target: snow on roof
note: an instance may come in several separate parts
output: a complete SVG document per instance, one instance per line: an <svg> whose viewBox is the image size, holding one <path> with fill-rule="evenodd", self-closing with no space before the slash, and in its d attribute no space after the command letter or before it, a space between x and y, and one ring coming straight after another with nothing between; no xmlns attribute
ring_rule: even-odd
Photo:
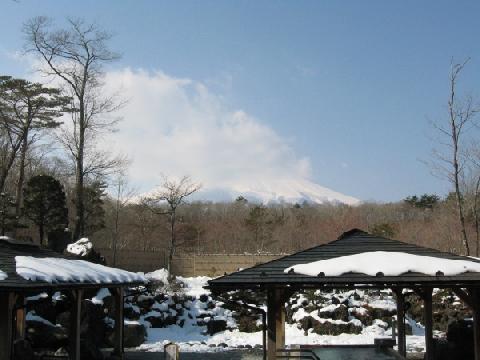
<svg viewBox="0 0 480 360"><path fill-rule="evenodd" d="M67 249L66 249L68 253L79 256L83 256L82 257L87 255L91 252L93 248L93 244L90 242L88 238L82 238L80 239L74 243L67 245Z"/></svg>
<svg viewBox="0 0 480 360"><path fill-rule="evenodd" d="M17 274L27 280L38 281L45 281L51 283L77 282L94 283L117 283L140 282L147 282L147 279L141 274L126 271L97 264L82 260L72 260L48 257L44 258L38 258L27 256L15 256Z"/></svg>
<svg viewBox="0 0 480 360"><path fill-rule="evenodd" d="M292 270L298 274L313 276L318 276L321 272L328 276L338 276L347 273L360 273L374 276L380 272L387 276L397 276L409 272L415 272L434 276L440 271L446 276L451 276L461 274L467 272L480 272L480 263L466 260L455 260L443 258L416 255L402 252L394 252L376 251L374 252L367 252L317 261L305 264L298 264L285 269L284 272L287 273Z"/></svg>
<svg viewBox="0 0 480 360"><path fill-rule="evenodd" d="M8 277L6 273L0 270L0 281L3 280L4 280Z"/></svg>

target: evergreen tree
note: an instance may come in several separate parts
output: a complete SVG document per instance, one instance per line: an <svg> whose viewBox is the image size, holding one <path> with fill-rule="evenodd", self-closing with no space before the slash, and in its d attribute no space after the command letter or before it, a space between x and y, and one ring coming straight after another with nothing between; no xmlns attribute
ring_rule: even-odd
<svg viewBox="0 0 480 360"><path fill-rule="evenodd" d="M57 120L66 112L71 110L67 108L70 103L71 99L61 94L61 90L57 88L47 87L39 83L33 83L23 79L18 79L7 76L0 76L0 130L8 141L5 150L0 158L0 191L4 190L6 180L14 163L18 161L19 170L16 194L16 215L20 217L20 212L25 175L26 155L31 144L38 138L39 134L47 129L57 128L61 123Z"/></svg>
<svg viewBox="0 0 480 360"><path fill-rule="evenodd" d="M107 186L104 182L100 181L95 181L88 185L84 189L84 198L85 214L85 235L89 236L98 231L105 228L105 215L104 202L103 200L106 194L105 190Z"/></svg>
<svg viewBox="0 0 480 360"><path fill-rule="evenodd" d="M46 231L57 230L67 227L68 221L68 212L66 204L66 197L62 187L59 181L52 177L47 175L38 175L31 178L28 182L24 190L24 210L25 216L34 222L39 227L40 242L43 246L44 240L44 235Z"/></svg>
<svg viewBox="0 0 480 360"><path fill-rule="evenodd" d="M18 223L18 218L15 213L15 202L6 192L0 192L0 219L1 235L5 236L6 232L12 231L17 227Z"/></svg>

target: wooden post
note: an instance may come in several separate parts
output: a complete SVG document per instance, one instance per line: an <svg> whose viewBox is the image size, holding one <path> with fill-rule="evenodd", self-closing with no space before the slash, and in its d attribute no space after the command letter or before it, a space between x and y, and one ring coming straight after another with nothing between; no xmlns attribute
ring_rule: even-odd
<svg viewBox="0 0 480 360"><path fill-rule="evenodd" d="M123 359L124 357L123 341L124 323L124 314L123 316L124 308L124 291L123 287L120 287L113 289L113 292L115 304L115 311L114 318L115 322L114 335L114 350L113 355L118 359Z"/></svg>
<svg viewBox="0 0 480 360"><path fill-rule="evenodd" d="M402 287L395 289L397 300L397 322L398 344L398 350L400 354L404 357L406 357L406 342L405 319L405 305L403 291Z"/></svg>
<svg viewBox="0 0 480 360"><path fill-rule="evenodd" d="M472 303L473 322L474 334L474 348L475 360L480 360L480 289L475 287L470 290Z"/></svg>
<svg viewBox="0 0 480 360"><path fill-rule="evenodd" d="M267 360L276 360L276 351L285 348L285 293L283 289L268 289L267 294L267 335L268 339L267 344Z"/></svg>
<svg viewBox="0 0 480 360"><path fill-rule="evenodd" d="M425 332L426 356L425 359L428 360L433 360L434 358L433 330L433 318L432 295L432 288L424 288L422 293L423 297L424 305L424 310Z"/></svg>
<svg viewBox="0 0 480 360"><path fill-rule="evenodd" d="M15 336L16 340L23 339L25 338L26 318L25 301L25 297L22 293L17 296L16 303L17 308L16 313L16 332Z"/></svg>
<svg viewBox="0 0 480 360"><path fill-rule="evenodd" d="M10 360L12 357L13 325L13 315L15 300L15 294L11 292L0 292L0 359L4 360Z"/></svg>
<svg viewBox="0 0 480 360"><path fill-rule="evenodd" d="M72 290L72 294L73 302L71 311L70 326L70 335L69 339L70 343L70 360L80 360L80 343L81 323L81 306L83 295L83 290L79 289L80 290Z"/></svg>

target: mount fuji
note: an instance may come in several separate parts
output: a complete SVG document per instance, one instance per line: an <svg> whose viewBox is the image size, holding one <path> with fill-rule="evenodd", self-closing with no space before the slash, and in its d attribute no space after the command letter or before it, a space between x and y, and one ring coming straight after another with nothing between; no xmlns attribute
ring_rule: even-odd
<svg viewBox="0 0 480 360"><path fill-rule="evenodd" d="M279 179L277 180L270 180L267 182L260 181L248 184L230 184L226 186L205 186L199 191L191 196L191 200L203 201L226 202L233 201L241 196L252 202L256 202L265 204L278 203L298 203L300 204L304 202L316 204L332 203L337 204L342 203L348 205L358 205L361 201L356 198L343 194L317 184L307 179Z"/></svg>

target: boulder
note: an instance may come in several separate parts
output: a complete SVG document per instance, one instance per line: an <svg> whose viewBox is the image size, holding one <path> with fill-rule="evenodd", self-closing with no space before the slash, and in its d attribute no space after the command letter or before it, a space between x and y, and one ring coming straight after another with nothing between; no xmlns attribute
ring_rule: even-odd
<svg viewBox="0 0 480 360"><path fill-rule="evenodd" d="M326 318L336 320L341 320L347 322L349 318L349 314L348 309L344 304L340 304L334 309L327 309L326 311L320 310L319 309L318 315L322 318Z"/></svg>
<svg viewBox="0 0 480 360"><path fill-rule="evenodd" d="M219 332L224 331L227 329L227 322L224 320L215 320L211 319L207 324L207 333L210 335L212 335Z"/></svg>
<svg viewBox="0 0 480 360"><path fill-rule="evenodd" d="M16 340L14 343L13 351L15 360L33 360L34 358L34 353L31 345L29 341L27 340L22 339L20 340Z"/></svg>
<svg viewBox="0 0 480 360"><path fill-rule="evenodd" d="M141 345L145 341L146 335L146 330L143 324L137 323L128 323L130 324L125 324L124 329L124 346L127 348L137 347Z"/></svg>
<svg viewBox="0 0 480 360"><path fill-rule="evenodd" d="M56 349L60 347L68 345L68 334L67 330L63 327L50 325L45 322L33 320L26 320L26 329L27 327L26 336L27 340L28 340L33 348L49 348Z"/></svg>
<svg viewBox="0 0 480 360"><path fill-rule="evenodd" d="M470 320L457 320L452 322L448 325L447 332L447 339L449 343L455 350L455 354L457 359L464 359L466 360L474 358L473 353L473 345L474 341L473 330L473 322Z"/></svg>

